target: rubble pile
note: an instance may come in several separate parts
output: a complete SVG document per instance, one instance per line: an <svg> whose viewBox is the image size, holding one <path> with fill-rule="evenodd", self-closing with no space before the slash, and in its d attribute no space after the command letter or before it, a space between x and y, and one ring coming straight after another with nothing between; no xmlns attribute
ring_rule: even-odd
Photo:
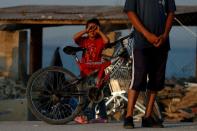
<svg viewBox="0 0 197 131"><path fill-rule="evenodd" d="M161 104L163 108L162 112L163 112L165 121L166 120L173 121L195 121L197 120L197 84L195 84L187 83L186 85L182 85L175 83L168 86L167 86L161 91L160 91L158 95L159 101Z"/></svg>
<svg viewBox="0 0 197 131"><path fill-rule="evenodd" d="M25 95L26 89L25 87L23 83L22 85L22 82L14 80L4 77L0 77L0 100L9 99L25 98L26 97Z"/></svg>

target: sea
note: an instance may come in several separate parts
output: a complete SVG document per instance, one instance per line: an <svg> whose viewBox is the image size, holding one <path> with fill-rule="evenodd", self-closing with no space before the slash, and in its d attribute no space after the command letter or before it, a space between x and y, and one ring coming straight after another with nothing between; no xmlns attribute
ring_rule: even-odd
<svg viewBox="0 0 197 131"><path fill-rule="evenodd" d="M180 26L177 26L172 28L170 35L171 50L169 52L168 60L167 64L166 73L166 77L169 78L173 77L180 78L184 77L185 78L192 77L195 75L196 61L196 50L197 40L196 36L193 35L197 33L197 27L187 27L190 31L187 30ZM60 47L59 54L60 52L61 59L63 63L63 66L72 72L77 75L79 75L79 69L77 66L73 57L67 55L62 51L65 46L69 45L76 46L76 44L74 43L72 38L74 34L80 30L84 29L84 27L82 26L64 26L62 27L58 27L46 28L44 29L43 44L43 67L46 67L51 65L52 59L54 55L54 53L57 47ZM119 37L122 37L128 34L130 30L129 29L127 30L121 30L122 34L123 35ZM193 32L194 34L190 33ZM80 58L80 53L79 56Z"/></svg>

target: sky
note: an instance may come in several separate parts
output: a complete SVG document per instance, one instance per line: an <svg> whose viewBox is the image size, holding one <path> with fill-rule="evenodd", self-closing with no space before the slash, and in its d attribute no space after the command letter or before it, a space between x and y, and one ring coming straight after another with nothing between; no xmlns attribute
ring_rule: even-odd
<svg viewBox="0 0 197 131"><path fill-rule="evenodd" d="M33 5L31 4L38 5L65 5L63 4L68 5L123 5L125 1L126 0L0 0L0 7L4 7L20 5ZM197 0L175 0L177 5L197 5Z"/></svg>
<svg viewBox="0 0 197 131"><path fill-rule="evenodd" d="M3 7L15 6L20 5L124 5L125 1L126 0L0 0L0 8ZM77 31L76 30L82 29L82 27L77 27L67 26L65 27L61 27L56 30L54 30L58 28L50 28L46 29L45 27L44 31L47 32L47 39L45 40L52 41L60 37L61 37L60 39L66 35L67 38L65 39L72 38L73 33ZM181 41L185 41L187 40L194 41L188 43L193 43L189 45L192 46L194 45L195 37L192 37L192 35L183 29L181 27L180 29L176 28L177 29L173 29L172 32L177 32L175 33L171 33L176 35L173 36L172 34L172 37L181 36L178 40ZM197 7L197 0L175 0L177 6L178 5L196 5ZM191 29L193 32L197 32L196 29L197 31L196 27L191 27ZM185 46L185 44L181 44L178 46ZM69 31L70 33L65 32L65 30ZM183 43L185 42L181 42Z"/></svg>

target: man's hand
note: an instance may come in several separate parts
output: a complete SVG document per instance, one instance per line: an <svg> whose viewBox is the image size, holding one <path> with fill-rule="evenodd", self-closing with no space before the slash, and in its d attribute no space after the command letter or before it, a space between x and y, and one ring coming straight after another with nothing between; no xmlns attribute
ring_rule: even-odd
<svg viewBox="0 0 197 131"><path fill-rule="evenodd" d="M159 47L163 44L164 44L167 38L167 35L163 34L159 36L159 40L155 45L155 47Z"/></svg>
<svg viewBox="0 0 197 131"><path fill-rule="evenodd" d="M146 35L145 36L145 37L148 41L149 42L155 46L156 48L156 44L159 42L159 36L158 38L155 34L149 33Z"/></svg>

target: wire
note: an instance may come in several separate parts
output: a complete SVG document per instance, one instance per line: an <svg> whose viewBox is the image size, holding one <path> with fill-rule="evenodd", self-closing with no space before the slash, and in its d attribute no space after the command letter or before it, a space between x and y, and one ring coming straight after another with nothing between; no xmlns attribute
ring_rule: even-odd
<svg viewBox="0 0 197 131"><path fill-rule="evenodd" d="M178 19L175 17L174 18L184 29L190 33L196 38L197 38L197 34L190 29L186 26Z"/></svg>

